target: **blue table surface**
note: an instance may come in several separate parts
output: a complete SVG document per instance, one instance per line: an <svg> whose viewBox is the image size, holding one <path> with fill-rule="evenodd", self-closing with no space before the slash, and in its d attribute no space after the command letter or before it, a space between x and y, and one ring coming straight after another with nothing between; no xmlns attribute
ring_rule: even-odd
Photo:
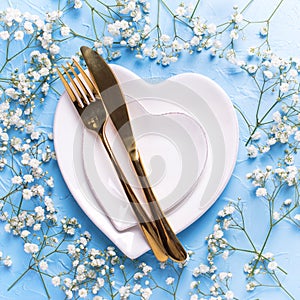
<svg viewBox="0 0 300 300"><path fill-rule="evenodd" d="M227 186L215 204L198 220L187 229L179 234L179 238L187 248L195 252L183 276L181 285L177 295L178 299L189 299L190 285L193 280L192 271L194 267L205 261L207 250L205 237L211 233L219 210L223 208L230 200L242 199L245 207L247 224L258 245L261 245L267 229L267 213L266 205L255 197L253 188L245 178L245 174L258 167L274 164L276 150L255 159L248 159L245 144L248 134L247 127L241 115L237 114L239 120L240 138L240 144L237 162L232 176ZM143 78L159 77L166 78L180 73L189 72L199 73L207 76L219 84L227 93L234 104L248 116L253 119L253 104L257 98L257 91L249 81L249 76L239 68L233 66L224 59L212 58L209 53L205 51L198 55L183 54L176 62L167 67L163 67L153 62L138 61L129 53L124 52L121 58L113 62L131 70ZM4 254L12 256L13 264L10 268L0 265L0 299L24 299L37 300L47 299L41 280L35 272L30 272L25 276L9 291L7 289L20 274L26 269L28 256L23 250L22 242L11 234L5 233L3 221L0 225L0 249ZM298 230L287 222L282 222L270 239L266 251L272 251L287 273L281 280L287 290L291 292L295 299L300 299L300 288L299 277L300 261L299 252L300 242ZM277 13L272 20L271 32L269 37L272 50L280 56L287 58L299 55L300 43L300 5L299 1L284 1ZM61 215L75 216L85 229L93 235L92 245L100 249L112 244L109 240L86 216L72 197L62 178L58 167L55 163L51 171L55 179L55 187L53 191L53 197ZM245 289L245 277L243 273L243 266L248 260L240 253L226 265L226 269L230 271L234 277L231 284L231 288L238 299L290 299L281 289L265 287L248 294ZM242 0L236 1L200 1L198 13L217 25L230 16L234 3L242 7L248 2ZM42 17L45 12L57 9L58 0L45 1L31 0L0 0L0 11L12 6L24 12L29 11ZM37 117L41 128L51 131L58 95L50 93L46 100L45 108L41 108L43 113ZM247 17L259 20L269 14L279 1L269 0L267 1L253 1L247 13ZM81 30L90 26L89 13L88 9L83 8L75 13L68 13L64 21L72 27ZM156 269L155 275L158 282L164 282L168 275L166 271L159 269L153 255L149 251L138 260L147 262ZM259 27L253 26L248 29L246 38L247 44L257 43ZM47 286L52 299L64 299L64 293L52 285L49 280ZM74 47L66 47L61 51L67 55L73 55ZM172 299L168 293L163 296L154 296L153 299ZM0 183L5 189L8 178L1 176ZM238 241L239 236L231 232L231 239ZM246 246L246 241L242 239L239 243L241 248ZM49 261L50 268L56 261ZM152 0L151 5L155 6L157 1ZM88 295L88 299L92 299L92 295ZM246 51L241 45L241 51ZM167 1L173 6L172 1Z"/></svg>

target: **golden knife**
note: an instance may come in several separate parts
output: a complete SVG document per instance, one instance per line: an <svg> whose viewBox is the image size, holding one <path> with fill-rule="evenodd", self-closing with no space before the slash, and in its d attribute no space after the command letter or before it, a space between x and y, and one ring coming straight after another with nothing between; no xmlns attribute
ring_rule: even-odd
<svg viewBox="0 0 300 300"><path fill-rule="evenodd" d="M115 76L111 69L102 57L95 51L84 46L80 48L85 61L90 72L98 88L107 111L125 147L135 171L145 196L149 205L153 220L155 223L160 241L159 241L164 247L169 257L173 260L181 263L187 259L187 253L175 234L165 216L151 188L139 154L133 134L126 104L125 99Z"/></svg>

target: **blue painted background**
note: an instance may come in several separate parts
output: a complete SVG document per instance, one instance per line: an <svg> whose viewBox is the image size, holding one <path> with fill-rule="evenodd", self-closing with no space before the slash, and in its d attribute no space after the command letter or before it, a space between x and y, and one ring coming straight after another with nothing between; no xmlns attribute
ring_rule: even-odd
<svg viewBox="0 0 300 300"><path fill-rule="evenodd" d="M255 234L257 242L263 237L266 230L263 219L266 214L266 208L264 204L255 198L250 185L245 179L245 174L258 167L267 165L268 160L272 161L272 156L267 156L262 159L248 160L244 144L248 133L242 118L238 115L240 127L240 146L237 164L232 177L227 187L212 208L200 219L179 235L180 240L190 249L194 250L196 254L188 267L191 271L185 273L178 296L183 299L188 299L189 283L193 280L191 274L193 268L201 261L205 262L206 249L205 238L212 230L218 211L230 200L236 200L239 196L245 201L249 231ZM138 61L131 56L124 55L115 62L134 71L143 78L159 77L164 78L184 72L194 72L204 74L218 83L228 94L234 103L240 107L250 118L254 112L251 102L258 98L255 88L245 73L231 65L224 59L213 58L205 52L198 55L184 55L174 64L166 68L150 62L146 63ZM35 273L30 273L19 282L10 292L6 290L26 267L26 262L21 241L4 232L3 226L0 222L0 250L13 257L13 264L11 268L0 267L0 299L10 299L39 300L46 299L43 288L39 279ZM273 51L286 58L300 54L300 2L295 0L285 2L280 10L273 20L270 36L270 40ZM272 237L269 246L276 255L276 260L284 266L289 275L282 281L288 289L300 300L300 284L299 279L300 257L300 239L296 228L284 222ZM95 247L103 248L111 243L88 219L71 196L60 174L58 167L55 165L54 177L56 186L54 192L57 197L56 205L62 215L70 213L77 218L82 226L91 232ZM243 271L241 267L248 257L241 255L230 261L229 269L234 275L232 289L240 299L285 299L284 295L276 289L267 289L263 292L246 294ZM231 15L233 4L238 4L242 7L247 1L215 1L202 1L198 12L211 22L218 24ZM10 6L41 15L57 8L57 0L42 1L38 0L0 0L0 10ZM50 95L39 119L43 127L51 128L58 96ZM247 13L259 19L269 15L270 7L274 7L275 0L257 1ZM67 19L66 23L83 32L88 29L88 16L83 9L77 12L73 19ZM258 33L258 27L253 26L247 33L247 39L240 49L246 48L259 38ZM64 295L56 288L50 286L50 293L54 299L64 299ZM73 43L74 48L70 47L61 50L69 55L78 50L80 46ZM152 265L156 265L153 256L145 253L143 260L147 261ZM149 1L155 6L156 1ZM163 281L168 275L164 274Z"/></svg>

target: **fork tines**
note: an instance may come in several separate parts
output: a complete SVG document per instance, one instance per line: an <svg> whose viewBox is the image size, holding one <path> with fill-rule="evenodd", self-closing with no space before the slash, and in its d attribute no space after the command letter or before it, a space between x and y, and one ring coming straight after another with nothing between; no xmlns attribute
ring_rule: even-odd
<svg viewBox="0 0 300 300"><path fill-rule="evenodd" d="M79 71L79 75L70 63L67 63L68 69L63 65L62 67L71 84L69 84L58 68L57 70L58 74L72 102L76 102L82 109L84 106L96 101L94 94L96 93L100 96L98 89L92 79L90 79L86 73L75 59L72 60L74 64ZM69 70L73 74L74 78L70 75Z"/></svg>

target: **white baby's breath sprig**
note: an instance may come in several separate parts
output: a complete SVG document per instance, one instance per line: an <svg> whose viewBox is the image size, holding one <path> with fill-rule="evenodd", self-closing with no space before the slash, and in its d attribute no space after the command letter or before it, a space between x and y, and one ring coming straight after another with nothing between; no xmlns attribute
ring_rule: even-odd
<svg viewBox="0 0 300 300"><path fill-rule="evenodd" d="M0 266L2 265L6 267L11 267L13 263L13 262L10 256L8 255L4 256L2 251L0 251Z"/></svg>

